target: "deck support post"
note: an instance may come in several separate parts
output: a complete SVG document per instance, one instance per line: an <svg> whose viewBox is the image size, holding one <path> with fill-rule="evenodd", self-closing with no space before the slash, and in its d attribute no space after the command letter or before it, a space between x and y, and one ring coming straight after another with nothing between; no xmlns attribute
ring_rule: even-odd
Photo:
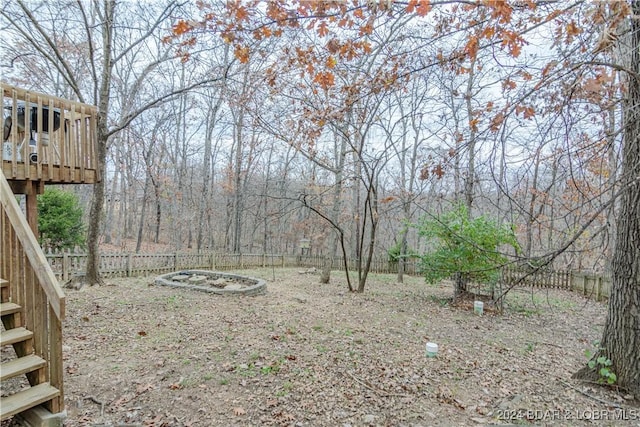
<svg viewBox="0 0 640 427"><path fill-rule="evenodd" d="M37 195L43 193L44 189L44 184L40 181L27 180L25 183L26 209L26 215L28 224L36 237L39 237L38 226L37 196Z"/></svg>

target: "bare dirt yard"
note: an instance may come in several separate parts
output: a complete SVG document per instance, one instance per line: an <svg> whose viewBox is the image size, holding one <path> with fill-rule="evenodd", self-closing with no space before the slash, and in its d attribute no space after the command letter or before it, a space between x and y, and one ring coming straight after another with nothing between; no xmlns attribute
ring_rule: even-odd
<svg viewBox="0 0 640 427"><path fill-rule="evenodd" d="M510 292L505 314L474 315L472 309L450 306L451 286L428 286L415 276L398 285L393 275L372 275L364 294L349 294L342 273L333 273L331 285L319 285L318 276L293 270L262 270L232 272L267 279L267 293L256 297L222 296L152 285L154 278L108 279L105 285L67 291L67 318L64 325L65 398L68 415L65 426L377 426L459 426L492 424L579 425L640 425L640 406L625 391L572 381L571 375L588 361L584 353L600 338L607 306L568 292L524 289ZM425 357L426 341L440 344L437 358Z"/></svg>

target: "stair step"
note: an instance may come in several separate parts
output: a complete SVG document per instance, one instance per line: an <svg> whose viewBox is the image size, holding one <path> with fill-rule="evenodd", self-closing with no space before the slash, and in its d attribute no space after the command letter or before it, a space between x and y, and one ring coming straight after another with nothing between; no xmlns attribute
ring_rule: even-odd
<svg viewBox="0 0 640 427"><path fill-rule="evenodd" d="M21 391L7 397L0 398L0 420L4 420L16 414L48 401L58 396L59 394L59 390L48 383L43 383Z"/></svg>
<svg viewBox="0 0 640 427"><path fill-rule="evenodd" d="M15 328L5 331L0 332L0 346L3 346L25 341L33 336L33 333L23 327L18 327L20 328Z"/></svg>
<svg viewBox="0 0 640 427"><path fill-rule="evenodd" d="M15 313L21 310L21 306L17 304L9 302L2 302L4 303L0 303L0 315L2 316Z"/></svg>
<svg viewBox="0 0 640 427"><path fill-rule="evenodd" d="M29 355L0 364L0 380L4 381L10 378L23 374L34 371L43 367L46 366L46 361L43 359L35 355Z"/></svg>

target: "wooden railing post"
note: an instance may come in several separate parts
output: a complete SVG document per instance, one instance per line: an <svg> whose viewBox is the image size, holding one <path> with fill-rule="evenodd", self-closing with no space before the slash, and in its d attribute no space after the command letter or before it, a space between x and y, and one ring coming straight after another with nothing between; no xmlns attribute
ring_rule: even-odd
<svg viewBox="0 0 640 427"><path fill-rule="evenodd" d="M51 385L59 390L59 396L50 402L48 410L53 413L58 413L64 411L65 406L64 401L63 374L64 376L63 363L62 338L62 323L50 306L48 311L49 319L49 366L50 370L49 375L49 381Z"/></svg>

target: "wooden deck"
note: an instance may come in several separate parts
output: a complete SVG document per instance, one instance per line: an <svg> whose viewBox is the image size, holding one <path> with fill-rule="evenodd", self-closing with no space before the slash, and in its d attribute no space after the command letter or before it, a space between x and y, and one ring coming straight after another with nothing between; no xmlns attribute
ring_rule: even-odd
<svg viewBox="0 0 640 427"><path fill-rule="evenodd" d="M22 89L0 82L3 95L3 118L2 169L14 192L21 193L24 187L21 183L26 181L56 184L93 184L100 181L98 170L96 152L96 127L97 111L96 107Z"/></svg>

